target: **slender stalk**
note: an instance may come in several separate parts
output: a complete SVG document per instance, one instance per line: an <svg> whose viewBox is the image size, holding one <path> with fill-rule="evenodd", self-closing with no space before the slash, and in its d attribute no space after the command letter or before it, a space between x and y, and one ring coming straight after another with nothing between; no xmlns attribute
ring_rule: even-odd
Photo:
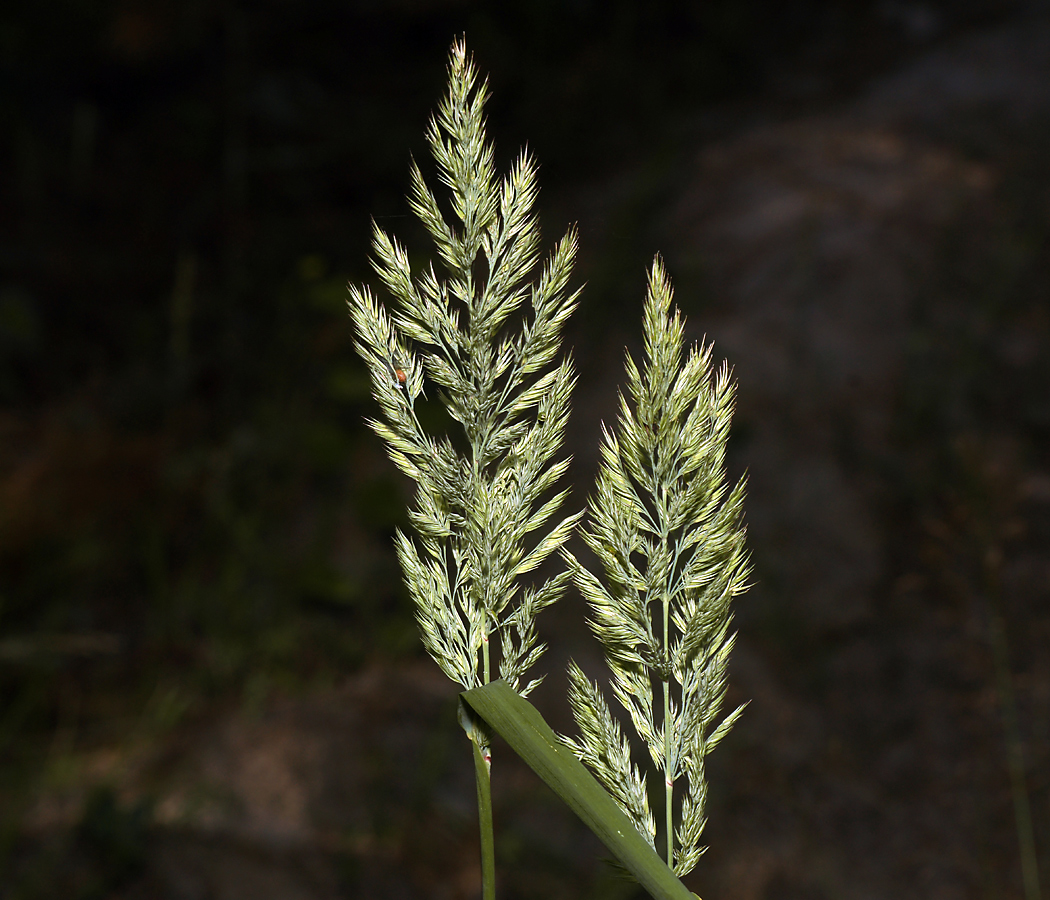
<svg viewBox="0 0 1050 900"><path fill-rule="evenodd" d="M485 751L480 748L476 733L471 739L476 773L479 825L481 849L483 900L495 900L495 878L494 835L490 783L491 754L487 739ZM490 681L490 651L488 621L486 616L482 640L483 654L483 683L487 685Z"/></svg>
<svg viewBox="0 0 1050 900"><path fill-rule="evenodd" d="M482 638L483 660L483 684L487 684L491 681L490 674L490 649L488 619L486 616Z"/></svg>
<svg viewBox="0 0 1050 900"><path fill-rule="evenodd" d="M671 726L670 691L669 679L663 679L664 716L665 822L667 838L667 866L673 869L674 832L673 827L673 781L671 767ZM670 667L669 636L669 597L665 594L663 605L663 638L665 665Z"/></svg>
<svg viewBox="0 0 1050 900"><path fill-rule="evenodd" d="M665 588L662 599L663 613L663 660L666 676L662 679L663 695L664 769L665 793L665 817L667 866L673 870L674 866L673 793L671 714L670 683L671 655L669 637L670 604L671 600L669 589ZM666 486L662 484L659 487L659 500L657 510L663 545L668 546L669 527L668 523Z"/></svg>
<svg viewBox="0 0 1050 900"><path fill-rule="evenodd" d="M483 900L495 900L495 876L494 837L490 781L490 757L481 749L477 737L470 735L475 767L479 820L482 872Z"/></svg>
<svg viewBox="0 0 1050 900"><path fill-rule="evenodd" d="M665 733L665 823L667 835L667 866L673 869L673 857L674 839L672 806L673 798L673 782L670 772L670 739ZM664 681L663 686L665 718L665 722L669 722L669 681ZM670 729L665 727L665 731L669 732Z"/></svg>

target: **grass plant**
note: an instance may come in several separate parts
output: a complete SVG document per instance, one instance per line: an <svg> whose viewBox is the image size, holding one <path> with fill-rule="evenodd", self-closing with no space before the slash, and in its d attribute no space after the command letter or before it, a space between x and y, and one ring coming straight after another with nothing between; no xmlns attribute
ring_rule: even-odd
<svg viewBox="0 0 1050 900"><path fill-rule="evenodd" d="M580 294L568 288L577 246L571 228L540 267L538 230L532 211L537 193L535 165L525 152L498 181L482 115L486 93L461 40L452 45L448 93L430 122L426 136L453 214L450 221L413 160L410 205L432 237L448 277L440 278L432 266L415 275L404 246L375 226L373 267L397 305L389 313L367 287L350 289L357 350L368 365L382 417L371 422L398 467L415 482L414 538L398 530L396 547L426 648L448 677L462 686L461 723L472 745L478 795L484 899L495 898L490 731L497 731L610 848L625 868L655 897L683 900L691 895L676 877L691 870L700 854L706 792L704 758L726 733L741 709L715 723L725 692L731 599L743 590L748 570L741 516L743 481L726 495L724 459L735 391L725 365L712 376L709 344L682 357L683 321L671 308L671 287L659 259L653 264L645 308L646 367L643 374L628 356L627 375L634 406L623 401L618 437L607 431L591 526L582 536L606 569L605 585L565 548L583 513L554 518L568 494L559 484L570 460L559 458L575 377L571 361L559 357L561 329ZM559 740L525 698L541 679L525 677L544 649L536 633L536 615L561 596L572 579L592 606L594 631L606 648L615 693L645 741L665 784L666 865L658 856L645 778L632 762L630 746L596 686L572 665L570 698L581 730L581 738ZM436 434L419 421L426 388L435 392L455 425L451 434ZM526 578L556 552L567 565L536 585ZM686 780L678 827L674 826L675 782ZM605 788L568 751L590 766Z"/></svg>

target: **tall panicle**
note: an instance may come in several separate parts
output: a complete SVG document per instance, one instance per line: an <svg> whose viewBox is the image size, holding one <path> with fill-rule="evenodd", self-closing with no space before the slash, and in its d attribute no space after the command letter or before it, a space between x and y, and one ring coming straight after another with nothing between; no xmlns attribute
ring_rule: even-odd
<svg viewBox="0 0 1050 900"><path fill-rule="evenodd" d="M556 458L563 441L575 375L570 360L557 361L563 325L576 306L578 293L567 290L576 254L576 235L571 228L532 281L539 259L539 231L533 212L537 191L534 161L523 152L500 182L496 177L492 144L486 138L483 113L486 91L461 40L451 48L448 91L428 125L427 140L454 217L449 222L414 159L411 164L409 205L429 232L448 277L441 279L432 266L414 275L405 247L374 225L374 269L397 305L389 313L367 288L351 287L350 311L355 326L357 350L368 366L381 416L370 424L386 442L391 460L417 484L416 504L409 513L417 538L397 531L396 548L426 649L448 677L467 689L490 683L496 672L524 697L540 682L522 680L544 650L535 626L537 614L560 598L571 576L564 570L534 585L521 582L566 542L582 514L551 521L568 492L554 489L570 461ZM462 722L473 745L481 827L484 900L495 898L495 883L489 774L491 754L485 729L464 712ZM463 432L463 442L433 435L421 425L416 409L428 383Z"/></svg>
<svg viewBox="0 0 1050 900"><path fill-rule="evenodd" d="M567 290L577 248L575 232L570 229L538 273L540 235L533 211L537 195L535 163L523 152L501 180L496 177L493 147L486 137L483 113L486 91L461 40L451 48L448 92L428 124L427 138L440 181L448 190L452 219L447 219L416 162L411 163L410 206L433 238L446 278L430 267L415 275L403 244L374 225L374 268L396 305L389 313L367 288L351 287L350 309L356 329L358 351L368 365L381 417L370 424L387 443L392 461L417 484L416 503L410 514L417 538L398 532L395 542L407 585L415 603L424 644L445 673L467 689L488 682L497 672L524 695L538 682L521 680L543 650L534 625L537 613L560 597L570 576L562 572L537 585L520 585L522 579L563 546L580 515L549 522L566 497L565 489L548 496L569 463L555 458L562 444L575 377L570 360L556 362L562 326L576 305L578 293ZM420 424L416 408L428 383L464 434L462 444L430 433Z"/></svg>

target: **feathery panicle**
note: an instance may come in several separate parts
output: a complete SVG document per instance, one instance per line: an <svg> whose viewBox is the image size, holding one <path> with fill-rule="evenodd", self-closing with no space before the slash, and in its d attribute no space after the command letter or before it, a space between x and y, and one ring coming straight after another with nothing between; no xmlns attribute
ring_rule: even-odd
<svg viewBox="0 0 1050 900"><path fill-rule="evenodd" d="M575 582L592 609L591 627L604 646L612 677L611 688L646 745L665 788L665 840L668 864L679 876L692 870L700 856L706 796L704 758L726 734L743 707L716 723L726 690L726 665L732 646L730 601L745 590L749 566L742 523L743 479L727 494L725 452L733 408L734 387L727 365L712 373L711 345L692 348L683 360L683 321L672 305L672 288L658 257L650 272L644 316L645 369L641 371L628 354L626 368L630 401L621 395L618 433L605 430L600 471L585 541L605 569L604 583L565 551ZM631 762L629 748L599 691L574 664L570 669L570 699L582 738L568 742L618 800L643 835L655 846L655 830L641 775ZM686 779L677 829L673 823L674 785Z"/></svg>
<svg viewBox="0 0 1050 900"><path fill-rule="evenodd" d="M543 651L535 629L535 615L559 598L570 577L564 572L537 586L521 587L519 581L562 547L580 518L574 515L548 525L567 494L563 490L543 500L567 468L568 459L554 460L562 444L575 375L568 360L555 364L563 324L576 306L578 292L567 291L576 252L575 231L566 233L532 283L528 280L539 264L539 232L532 210L537 194L534 162L523 152L503 179L498 182L483 117L486 90L460 40L451 49L449 90L429 124L426 135L441 183L449 190L452 221L447 220L418 166L412 161L410 206L431 234L448 277L443 281L431 267L414 276L404 246L374 226L374 268L397 305L389 313L367 288L351 287L350 310L356 330L356 348L368 365L381 416L370 424L386 442L393 462L417 484L416 503L410 514L419 540L398 532L396 547L427 650L449 677L467 689L489 682L493 672L489 638L495 636L500 676L525 695L538 681L521 686L521 678ZM447 437L434 437L420 425L415 408L429 380L451 416L462 427L468 452L460 453ZM519 311L524 322L519 331L503 327Z"/></svg>

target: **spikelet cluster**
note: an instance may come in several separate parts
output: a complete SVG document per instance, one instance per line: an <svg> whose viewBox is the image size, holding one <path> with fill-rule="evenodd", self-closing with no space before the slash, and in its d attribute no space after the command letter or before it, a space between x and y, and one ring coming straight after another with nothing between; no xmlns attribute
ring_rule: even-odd
<svg viewBox="0 0 1050 900"><path fill-rule="evenodd" d="M576 585L590 605L592 628L605 649L612 676L610 687L650 752L653 776L664 786L667 862L679 876L691 871L700 856L706 794L704 759L726 734L742 710L742 706L717 722L726 691L726 664L735 638L730 632L732 598L745 590L749 569L742 518L744 479L728 490L724 460L736 389L725 363L712 373L712 346L693 347L683 360L683 321L672 305L672 288L658 257L650 272L644 315L645 367L641 372L629 354L625 365L631 401L621 396L618 430L604 432L601 467L584 540L603 566L604 581L566 552ZM597 686L574 663L570 665L570 698L581 737L566 741L613 794L644 837L655 847L657 831L646 788L647 777L632 760L630 745ZM676 826L672 825L673 788L684 780Z"/></svg>
<svg viewBox="0 0 1050 900"><path fill-rule="evenodd" d="M539 682L521 680L543 650L534 627L537 613L560 597L570 578L565 571L537 585L523 586L520 581L563 545L580 517L573 515L550 524L567 491L551 492L568 466L568 459L555 460L562 443L575 376L570 360L557 361L562 326L577 304L577 293L567 290L578 244L571 228L540 268L538 227L532 212L537 193L534 163L524 151L504 178L497 180L483 115L486 92L461 41L451 51L448 93L429 123L427 138L442 184L449 189L452 218L447 220L418 166L412 161L410 205L432 236L448 278L439 278L432 265L414 276L404 246L374 226L374 268L397 305L389 312L367 288L351 288L350 310L356 330L356 348L369 367L381 417L370 424L385 441L394 464L416 482L417 494L410 515L417 537L397 532L396 547L427 650L448 676L467 690L491 680L497 659L499 675L525 695ZM427 432L416 414L425 387L433 389L462 433L462 441Z"/></svg>

